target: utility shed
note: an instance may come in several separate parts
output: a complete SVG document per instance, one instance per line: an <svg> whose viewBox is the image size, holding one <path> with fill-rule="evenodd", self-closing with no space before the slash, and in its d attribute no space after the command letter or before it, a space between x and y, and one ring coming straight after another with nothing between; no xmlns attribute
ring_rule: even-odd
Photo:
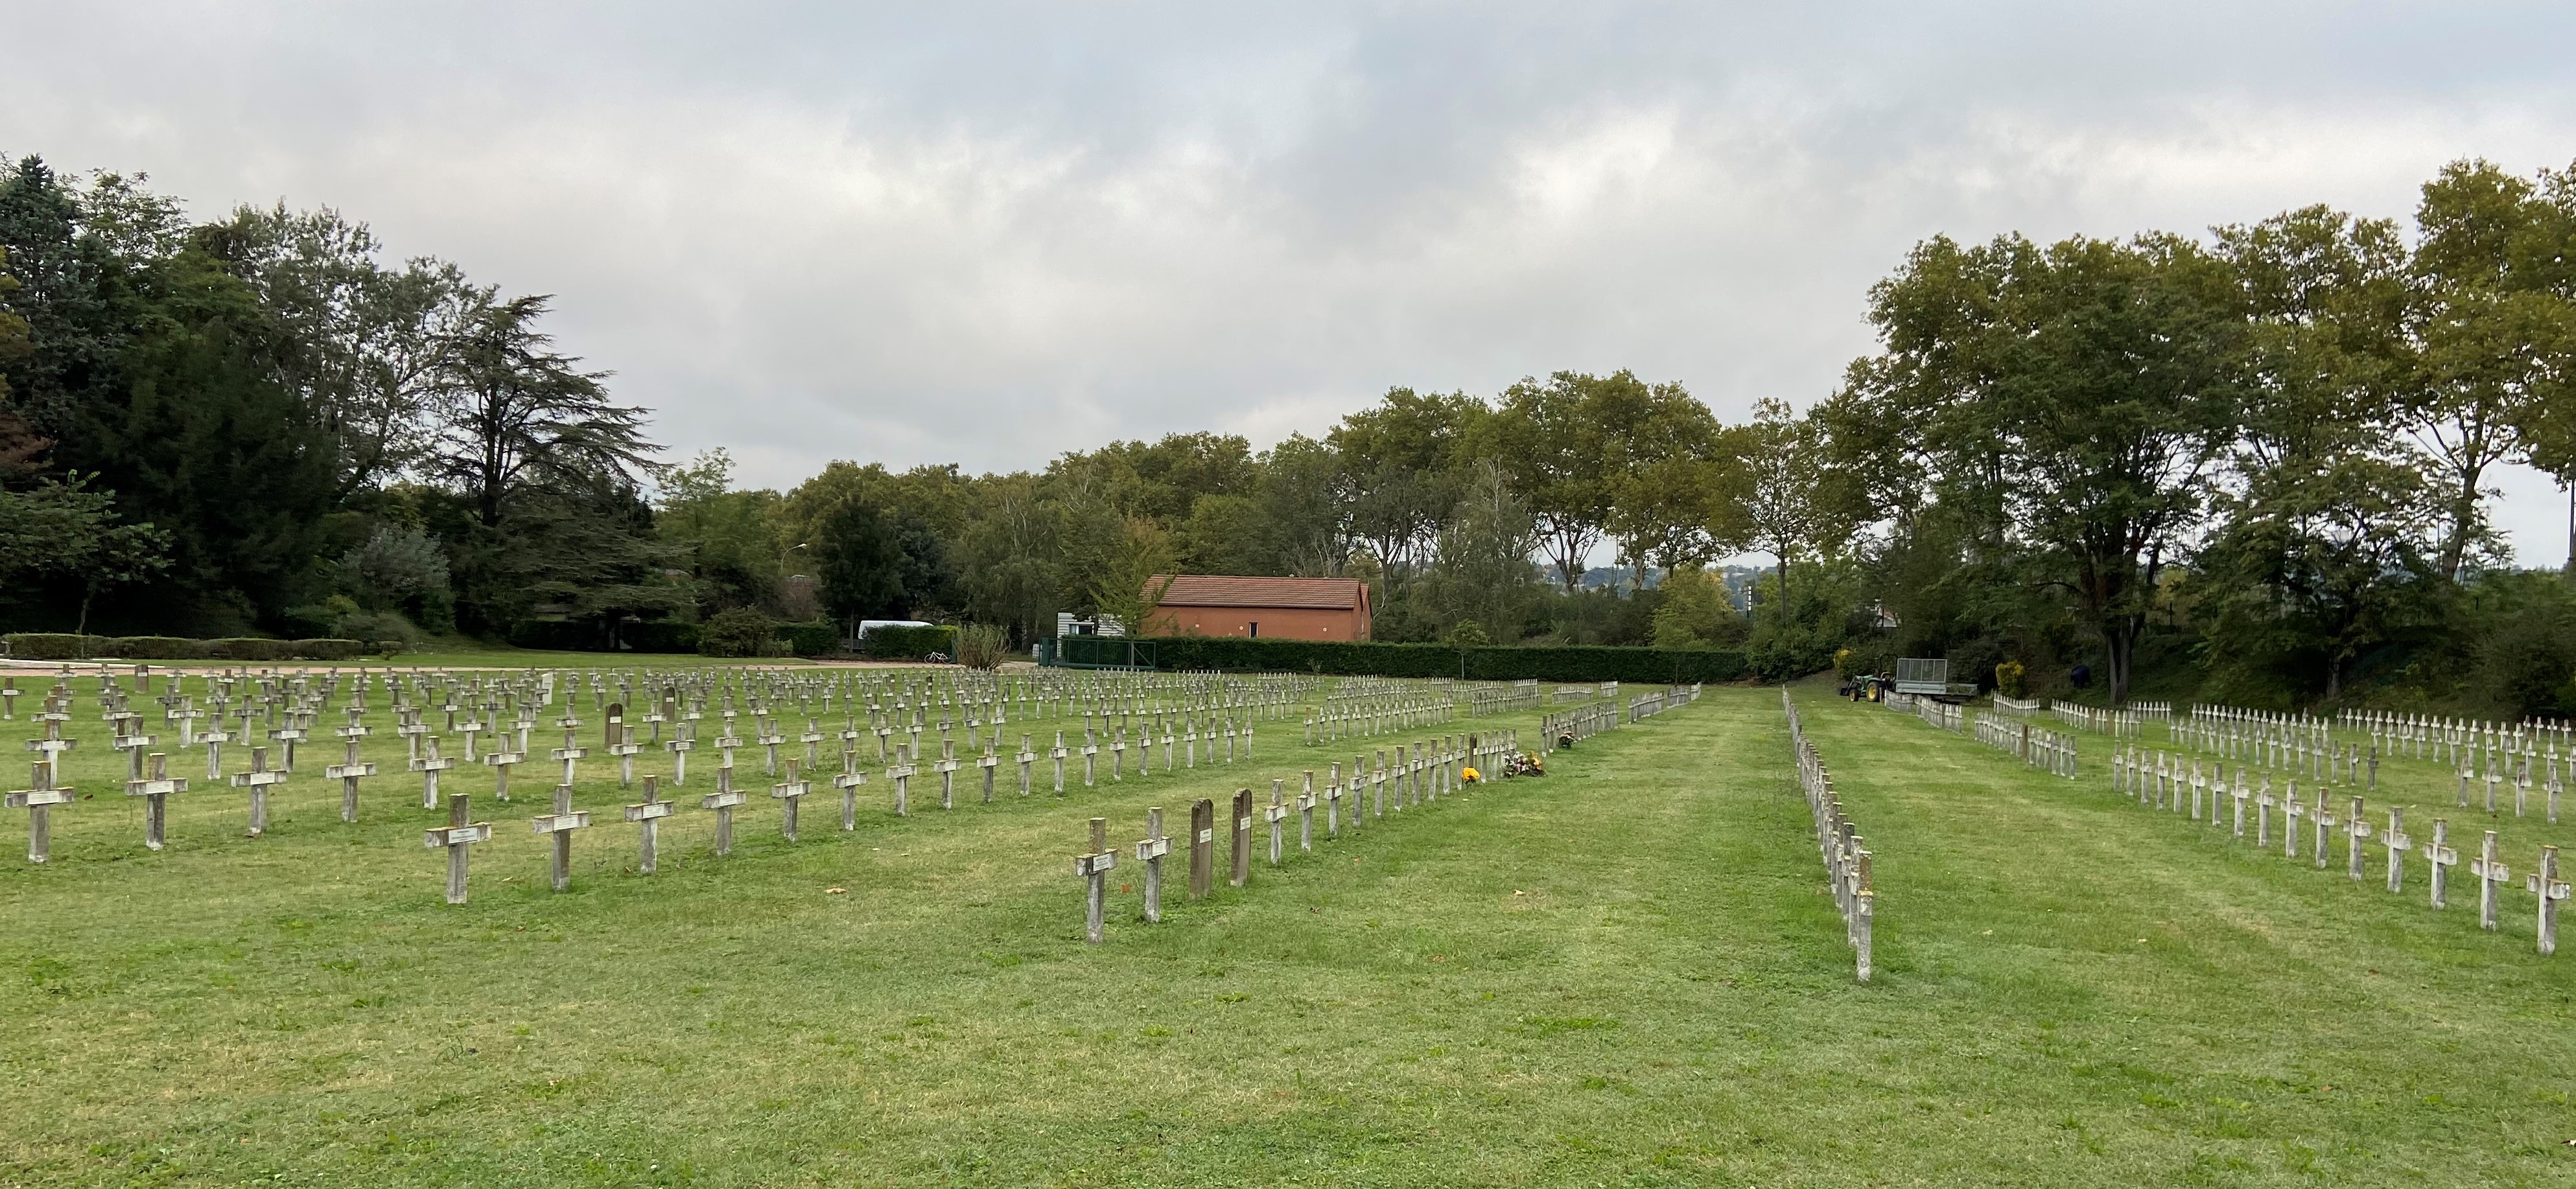
<svg viewBox="0 0 2576 1189"><path fill-rule="evenodd" d="M1155 577L1147 589L1148 594L1163 588L1149 633L1156 635L1193 635L1367 642L1371 637L1371 608L1367 584L1358 580L1238 576L1178 575Z"/></svg>

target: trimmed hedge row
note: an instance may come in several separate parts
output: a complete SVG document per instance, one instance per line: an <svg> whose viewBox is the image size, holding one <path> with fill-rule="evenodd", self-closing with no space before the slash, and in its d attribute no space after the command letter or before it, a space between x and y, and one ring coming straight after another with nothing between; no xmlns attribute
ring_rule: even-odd
<svg viewBox="0 0 2576 1189"><path fill-rule="evenodd" d="M585 621L522 620L513 625L506 639L515 647L556 651L631 651L641 653L696 653L700 646L698 623L629 623L618 626L613 644L598 624ZM842 640L839 624L828 622L784 623L775 625L774 638L785 645L788 655L817 656L840 653Z"/></svg>
<svg viewBox="0 0 2576 1189"><path fill-rule="evenodd" d="M1156 637L1137 640L1139 661L1164 670L1195 669L1294 671L1396 677L1462 677L1473 680L1613 681L1678 684L1732 681L1748 673L1745 655L1735 651L1586 646L1530 647L1492 646L1461 649L1441 644L1402 644L1211 637ZM1112 637L1069 637L1059 641L1063 659L1073 663L1123 664L1126 641Z"/></svg>
<svg viewBox="0 0 2576 1189"><path fill-rule="evenodd" d="M955 659L957 628L948 624L925 627L880 626L872 629L859 642L859 655L873 659L898 660L920 660L935 652Z"/></svg>
<svg viewBox="0 0 2576 1189"><path fill-rule="evenodd" d="M695 653L699 647L699 625L692 623L627 623L618 627L613 641L596 622L585 621L520 620L513 624L504 639L514 647L551 651L631 651L643 653Z"/></svg>
<svg viewBox="0 0 2576 1189"><path fill-rule="evenodd" d="M47 633L21 633L4 636L11 658L48 661L100 658L139 660L215 660L266 662L297 660L344 661L372 653L387 654L401 650L399 642L380 642L373 646L358 640L322 638L299 640L240 638L202 640L168 637L113 637Z"/></svg>

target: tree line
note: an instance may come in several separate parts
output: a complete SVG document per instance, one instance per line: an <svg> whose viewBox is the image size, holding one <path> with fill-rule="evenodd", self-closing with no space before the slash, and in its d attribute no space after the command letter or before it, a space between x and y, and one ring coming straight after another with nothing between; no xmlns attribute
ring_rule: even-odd
<svg viewBox="0 0 2576 1189"><path fill-rule="evenodd" d="M2576 181L2459 161L2425 184L2411 223L2309 207L2203 234L1919 244L1868 296L1879 345L1806 411L1769 399L1729 425L1676 383L1565 371L1483 395L1395 389L1323 431L1257 450L1242 436L1189 432L1065 453L1038 470L994 474L840 461L787 491L741 489L721 449L669 464L601 373L555 351L542 329L546 297L506 297L432 258L389 261L365 227L334 212L247 208L199 225L136 177L61 178L30 157L0 182L0 561L7 623L210 633L506 634L531 618L574 625L603 645L646 625L735 617L964 620L1002 626L1017 643L1052 633L1059 612L1140 622L1148 578L1170 572L1351 576L1373 584L1379 639L1741 647L1765 675L1876 668L1898 655L1950 656L1968 677L2197 693L2268 705L2375 696L2533 712L2576 703L2576 612L2565 581L2513 571L2489 518L2495 467L2525 461L2567 481L2576 457ZM1759 575L1713 567L1759 554Z"/></svg>

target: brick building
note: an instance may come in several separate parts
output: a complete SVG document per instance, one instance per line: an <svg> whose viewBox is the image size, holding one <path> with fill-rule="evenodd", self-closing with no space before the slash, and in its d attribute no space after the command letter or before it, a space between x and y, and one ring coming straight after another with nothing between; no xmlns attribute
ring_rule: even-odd
<svg viewBox="0 0 2576 1189"><path fill-rule="evenodd" d="M1356 580L1300 578L1182 575L1171 577L1154 614L1150 630L1153 635L1191 635L1345 641L1371 640L1371 609L1367 584ZM1148 591L1162 587L1166 577L1156 575Z"/></svg>

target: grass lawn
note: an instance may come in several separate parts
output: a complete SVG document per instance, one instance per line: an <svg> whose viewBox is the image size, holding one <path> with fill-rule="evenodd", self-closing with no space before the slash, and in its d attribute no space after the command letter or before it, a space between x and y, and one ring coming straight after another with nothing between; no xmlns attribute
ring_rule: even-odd
<svg viewBox="0 0 2576 1189"><path fill-rule="evenodd" d="M545 891L543 850L526 828L548 766L520 769L517 805L476 804L499 837L476 853L472 904L440 903L441 855L422 849L416 777L377 777L358 826L338 822L336 787L300 774L257 841L240 837L241 794L200 789L175 800L169 851L145 853L134 808L108 791L120 757L86 743L71 772L96 797L57 814L55 864L0 863L0 962L12 1026L0 1035L0 1184L737 1185L947 1184L1757 1185L2030 1184L2565 1184L2576 1177L2574 961L2533 956L2528 895L2515 890L2506 934L2404 898L2238 847L2114 799L2104 778L2065 782L1886 710L1813 699L1807 723L1877 856L1879 978L1856 986L1792 778L1776 690L1715 690L1699 704L1586 743L1543 780L1503 783L1399 816L1188 903L1176 849L1166 924L1138 921L1131 843L1151 803L1177 831L1190 802L1387 742L1301 748L1294 724L1269 723L1254 763L936 810L935 781L893 820L878 776L852 835L820 793L791 846L757 788L730 859L711 855L711 754L699 753L657 876L636 875L612 767L590 760L572 892ZM1125 858L1105 946L1085 947L1071 859L1093 814L1108 816Z"/></svg>

